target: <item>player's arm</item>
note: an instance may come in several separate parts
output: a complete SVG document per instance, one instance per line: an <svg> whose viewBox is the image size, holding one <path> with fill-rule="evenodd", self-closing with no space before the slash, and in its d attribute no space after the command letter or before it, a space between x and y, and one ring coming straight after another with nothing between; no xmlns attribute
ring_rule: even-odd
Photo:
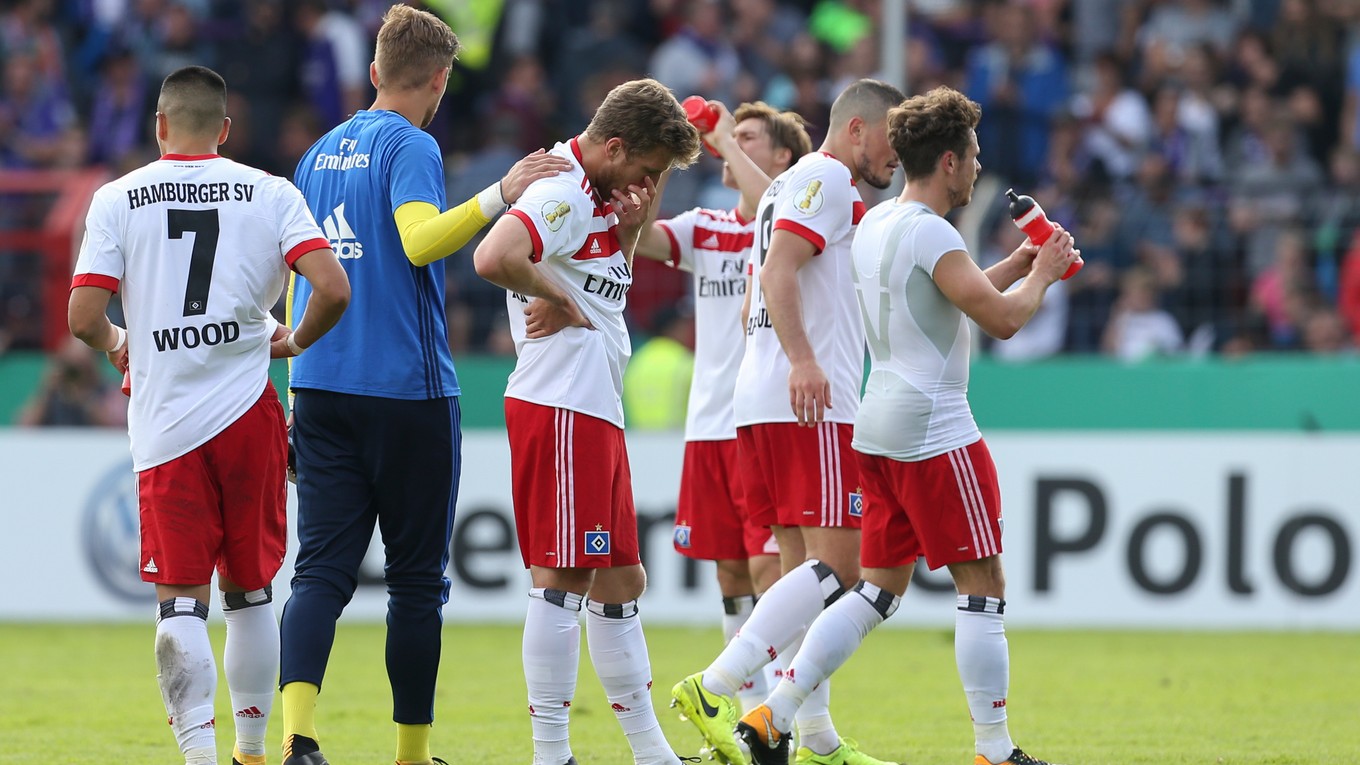
<svg viewBox="0 0 1360 765"><path fill-rule="evenodd" d="M562 288L542 274L532 261L534 247L527 223L507 214L496 223L474 252L474 267L479 276L496 285L526 297L542 298L559 318L562 326L591 326L574 301ZM550 315L538 321L555 321ZM531 336L542 336L531 331Z"/></svg>
<svg viewBox="0 0 1360 765"><path fill-rule="evenodd" d="M338 323L349 303L350 287L346 272L330 247L322 247L304 253L293 262L293 269L308 282L312 291L303 314L295 329L290 333L280 334L277 330L271 341L271 358L286 358L295 356L316 342Z"/></svg>
<svg viewBox="0 0 1360 765"><path fill-rule="evenodd" d="M107 317L107 307L113 292L109 289L97 286L83 285L73 287L70 293L68 305L68 325L72 334L91 348L106 353L111 363L122 371L127 371L127 331L113 324Z"/></svg>
<svg viewBox="0 0 1360 765"><path fill-rule="evenodd" d="M442 213L431 202L411 201L399 206L393 215L406 256L415 266L423 266L450 255L468 243L486 224L516 201L531 182L570 169L571 163L563 157L547 153L540 149L517 162L502 180L488 187L458 206Z"/></svg>
<svg viewBox="0 0 1360 765"><path fill-rule="evenodd" d="M672 260L672 252L671 237L663 226L656 220L660 210L660 199L673 169L667 169L661 176L656 187L656 202L651 205L646 222L642 228L634 254L643 258L660 262L668 262Z"/></svg>
<svg viewBox="0 0 1360 765"><path fill-rule="evenodd" d="M1059 227L1038 251L1028 274L1018 288L1003 294L987 274L983 272L964 250L953 250L940 257L931 276L943 294L988 334L999 339L1008 339L1027 323L1037 311L1049 286L1059 279L1076 256L1071 235Z"/></svg>
<svg viewBox="0 0 1360 765"><path fill-rule="evenodd" d="M718 111L719 117L711 133L706 134L701 137L715 148L727 164L741 195L740 210L747 219L753 216L760 199L773 180L740 148L735 135L736 124L732 115L721 102L711 100L707 102Z"/></svg>
<svg viewBox="0 0 1360 765"><path fill-rule="evenodd" d="M773 327L791 366L789 378L790 402L800 425L823 421L824 410L832 406L829 381L817 361L803 322L801 294L797 278L798 271L818 253L814 243L788 230L776 229L773 233L764 264L761 268L760 280L766 307Z"/></svg>
<svg viewBox="0 0 1360 765"><path fill-rule="evenodd" d="M751 295L753 284L753 278L749 271L746 276L745 289L743 296L743 302L741 310L741 326L744 333L748 324L751 304Z"/></svg>

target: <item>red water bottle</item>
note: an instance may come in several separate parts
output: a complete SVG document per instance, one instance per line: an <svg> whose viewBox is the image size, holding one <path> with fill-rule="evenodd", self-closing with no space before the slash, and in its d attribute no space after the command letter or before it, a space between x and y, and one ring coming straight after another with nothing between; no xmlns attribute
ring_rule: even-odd
<svg viewBox="0 0 1360 765"><path fill-rule="evenodd" d="M1054 232L1055 227L1048 219L1043 210L1033 198L1027 195L1017 195L1011 188L1005 193L1009 199L1009 213L1014 223L1029 239L1036 246L1042 246ZM1064 280L1071 278L1085 265L1079 255L1060 278Z"/></svg>
<svg viewBox="0 0 1360 765"><path fill-rule="evenodd" d="M121 383L121 390L124 395L130 397L131 393L130 371L125 371Z"/></svg>
<svg viewBox="0 0 1360 765"><path fill-rule="evenodd" d="M695 95L683 100L681 105L685 112L687 121L697 129L702 135L713 131L719 118L719 114L716 108L712 107L703 97ZM720 158L720 154L708 141L703 141L704 146L712 156Z"/></svg>

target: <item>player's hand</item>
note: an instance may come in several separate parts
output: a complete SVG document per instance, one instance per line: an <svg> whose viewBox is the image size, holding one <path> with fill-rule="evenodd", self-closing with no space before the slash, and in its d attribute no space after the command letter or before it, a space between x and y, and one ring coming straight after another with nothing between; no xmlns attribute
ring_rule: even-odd
<svg viewBox="0 0 1360 765"><path fill-rule="evenodd" d="M725 148L724 141L732 140L731 148L736 148L734 136L736 123L732 115L722 102L715 100L709 100L707 104L717 112L718 118L711 132L701 134L701 138L722 153Z"/></svg>
<svg viewBox="0 0 1360 765"><path fill-rule="evenodd" d="M537 180L553 176L571 169L572 165L570 161L556 154L549 154L540 148L515 163L500 183L501 194L504 202L508 205L513 205L531 183Z"/></svg>
<svg viewBox="0 0 1360 765"><path fill-rule="evenodd" d="M618 217L620 229L638 230L647 220L651 205L656 196L656 187L651 178L647 177L642 186L630 184L626 192L615 189L612 193L613 199L611 203Z"/></svg>
<svg viewBox="0 0 1360 765"><path fill-rule="evenodd" d="M829 381L820 366L815 361L792 365L789 376L790 403L799 425L811 426L824 420L826 410L832 407Z"/></svg>
<svg viewBox="0 0 1360 765"><path fill-rule="evenodd" d="M1034 261L1041 247L1034 244L1026 237L1021 245L1012 252L1009 257L1019 271L1020 276L1025 276L1029 274L1032 269Z"/></svg>
<svg viewBox="0 0 1360 765"><path fill-rule="evenodd" d="M292 331L285 326L280 324L270 342L270 359L281 359L294 358L296 354L292 350L287 343L287 338L292 335Z"/></svg>
<svg viewBox="0 0 1360 765"><path fill-rule="evenodd" d="M106 356L111 365L121 373L125 374L129 372L128 352L127 343L124 343L122 348L117 351L110 352L106 352Z"/></svg>
<svg viewBox="0 0 1360 765"><path fill-rule="evenodd" d="M590 321L581 311L578 305L569 297L559 304L542 298L534 298L523 310L526 322L526 338L536 339L550 336L569 326L577 326L589 329L595 329Z"/></svg>
<svg viewBox="0 0 1360 765"><path fill-rule="evenodd" d="M1080 252L1074 248L1074 241L1071 234L1063 228L1055 224L1055 230L1039 249L1031 268L1033 272L1048 284L1058 281L1068 268L1079 256Z"/></svg>

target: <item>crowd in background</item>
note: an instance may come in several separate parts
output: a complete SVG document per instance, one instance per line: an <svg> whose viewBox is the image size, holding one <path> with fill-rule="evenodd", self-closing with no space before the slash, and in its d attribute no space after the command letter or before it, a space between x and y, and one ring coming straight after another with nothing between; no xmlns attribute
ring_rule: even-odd
<svg viewBox="0 0 1360 765"><path fill-rule="evenodd" d="M613 84L649 74L684 96L696 93L734 105L758 99L802 114L819 144L834 96L860 77L902 78L910 95L947 83L984 107L979 136L984 177L958 224L983 262L1003 256L1021 239L1005 214L1004 190L1027 191L1076 236L1087 265L1079 276L1051 291L1040 316L1015 339L985 348L999 358L1022 360L1062 353L1101 353L1118 357L1263 351L1351 352L1360 330L1360 3L1353 0L908 0L908 24L901 32L905 72L880 71L883 10L880 0L430 0L422 5L448 20L465 46L431 131L446 153L450 202L458 203L497 178L521 155L575 135ZM231 92L232 133L222 153L290 178L297 159L323 132L371 102L371 41L389 0L6 0L0 4L0 168L102 167L118 175L156 157L151 131L156 89L164 74L189 63L205 64L225 75ZM474 276L470 256L474 243L450 260L448 307L454 352L510 353L503 292ZM14 347L36 344L38 266L0 252L1 332ZM639 337L688 293L687 275L640 262L629 310ZM720 186L718 162L708 158L671 180L662 202L663 217L695 206L731 207L734 193ZM12 208L0 216L3 228L33 224Z"/></svg>

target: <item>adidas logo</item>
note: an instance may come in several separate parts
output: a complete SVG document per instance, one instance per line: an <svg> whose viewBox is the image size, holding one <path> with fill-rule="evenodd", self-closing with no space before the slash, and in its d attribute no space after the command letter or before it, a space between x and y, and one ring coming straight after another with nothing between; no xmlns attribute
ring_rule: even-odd
<svg viewBox="0 0 1360 765"><path fill-rule="evenodd" d="M709 237L701 242L701 246L708 249L716 249L719 245L719 241L715 234L710 234Z"/></svg>
<svg viewBox="0 0 1360 765"><path fill-rule="evenodd" d="M344 216L345 203L341 203L323 222L322 227L327 238L337 257L341 259L356 259L363 256L363 244L357 240L355 233L348 223Z"/></svg>
<svg viewBox="0 0 1360 765"><path fill-rule="evenodd" d="M158 573L159 570L155 563L154 558L149 558L147 563L142 569L143 572L148 573Z"/></svg>
<svg viewBox="0 0 1360 765"><path fill-rule="evenodd" d="M598 255L602 253L602 249L598 239L592 241L591 246L589 252L593 255Z"/></svg>
<svg viewBox="0 0 1360 765"><path fill-rule="evenodd" d="M235 716L238 718L259 719L265 717L265 714L255 706L252 706L236 711Z"/></svg>

